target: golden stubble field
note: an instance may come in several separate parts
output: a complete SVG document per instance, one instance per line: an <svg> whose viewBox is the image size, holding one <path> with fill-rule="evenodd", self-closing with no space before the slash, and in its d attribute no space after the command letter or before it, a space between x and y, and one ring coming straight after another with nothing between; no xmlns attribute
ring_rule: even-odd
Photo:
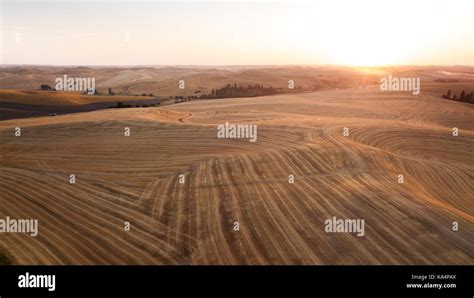
<svg viewBox="0 0 474 298"><path fill-rule="evenodd" d="M18 264L474 264L474 110L472 105L450 101L428 95L413 96L406 93L382 93L374 88L358 89L353 88L304 94L189 102L160 108L106 110L60 116L0 121L0 217L39 219L39 234L36 238L21 234L0 234L0 250ZM246 140L218 139L216 126L227 121L234 124L258 124L258 140L254 144ZM332 216L365 219L365 237L358 237L354 234L324 232L324 221ZM22 127L22 137L14 137L14 127ZM76 174L76 184L69 184L69 174ZM459 127L459 137L452 136L452 127ZM131 231L124 231L124 221L131 222ZM452 231L453 220L459 222L459 231ZM287 182L290 174L296 176L294 185ZM235 221L240 222L240 232L233 231ZM132 129L129 137L124 136L124 127ZM404 174L404 184L398 184L397 177ZM349 128L349 137L343 136L343 127ZM179 182L179 174L185 174L185 184Z"/></svg>

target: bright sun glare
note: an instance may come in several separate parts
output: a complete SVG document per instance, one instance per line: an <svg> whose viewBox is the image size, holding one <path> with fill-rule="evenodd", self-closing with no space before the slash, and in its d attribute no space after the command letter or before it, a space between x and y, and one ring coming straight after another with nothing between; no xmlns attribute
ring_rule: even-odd
<svg viewBox="0 0 474 298"><path fill-rule="evenodd" d="M414 18L421 24L429 21L430 16L416 15L408 10L402 5L388 8L384 8L382 3L370 2L361 9L360 3L345 2L346 9L338 11L337 20L332 20L335 14L328 14L328 18L322 18L312 23L321 29L318 35L319 39L312 46L322 47L324 52L333 63L360 66L374 66L394 64L403 64L412 54L423 35L423 29L413 23ZM335 7L327 7L331 12ZM399 16L404 16L403 21ZM309 26L307 31L312 31Z"/></svg>
<svg viewBox="0 0 474 298"><path fill-rule="evenodd" d="M453 56L455 50L445 52L441 49L450 44L456 46L461 38L455 36L458 32L449 31L446 21L452 26L456 26L464 32L469 32L469 27L466 27L466 20L472 18L472 12L464 11L457 13L446 11L446 7L438 2L414 1L339 1L326 2L315 5L304 13L298 11L299 18L305 18L299 23L305 25L295 29L303 30L297 44L311 49L308 54L312 56L321 56L330 63L360 66L378 66L394 64L408 64L423 60L430 53L440 54L432 64L442 63L446 55ZM440 39L445 42L440 44ZM313 17L317 14L318 18Z"/></svg>

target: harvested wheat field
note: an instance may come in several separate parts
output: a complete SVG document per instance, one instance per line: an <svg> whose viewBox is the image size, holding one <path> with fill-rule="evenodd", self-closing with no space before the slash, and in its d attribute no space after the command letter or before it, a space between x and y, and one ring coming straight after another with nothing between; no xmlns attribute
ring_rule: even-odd
<svg viewBox="0 0 474 298"><path fill-rule="evenodd" d="M0 217L36 218L40 221L38 237L21 234L0 234L0 252L17 264L474 264L474 110L472 105L425 95L413 96L407 93L382 93L375 88L359 89L354 88L301 94L188 102L160 108L106 110L49 117L0 121ZM347 233L325 233L324 220L339 217L365 219L365 237ZM226 122L237 124L257 124L258 140L217 138L217 126ZM21 127L21 137L14 137L14 127ZM69 184L70 174L76 175L76 184ZM460 223L458 232L451 229L454 221ZM131 222L130 231L124 231L124 222ZM130 136L124 136L124 127L130 127ZM459 128L459 136L453 136L452 128ZM349 136L342 135L344 127L349 128ZM240 231L234 231L235 222L240 223ZM294 175L294 183L289 183L288 175ZM398 176L403 174L404 182L399 184ZM186 180L180 184L180 175Z"/></svg>
<svg viewBox="0 0 474 298"><path fill-rule="evenodd" d="M0 89L0 97L2 101L33 105L47 105L70 106L93 103L96 102L111 102L115 103L118 101L129 101L147 99L153 98L149 96L140 97L119 95L120 96L110 96L104 95L97 97L80 94L76 92L61 92L51 91L29 90L14 90Z"/></svg>

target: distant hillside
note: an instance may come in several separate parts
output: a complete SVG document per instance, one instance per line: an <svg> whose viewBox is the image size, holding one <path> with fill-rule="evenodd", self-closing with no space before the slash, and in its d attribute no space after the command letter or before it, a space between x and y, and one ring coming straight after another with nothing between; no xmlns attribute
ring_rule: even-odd
<svg viewBox="0 0 474 298"><path fill-rule="evenodd" d="M293 80L297 91L312 91L324 89L342 89L352 87L372 85L378 85L380 77L389 74L402 77L420 77L422 84L422 90L431 92L436 94L446 90L445 85L439 90L439 85L447 83L452 84L458 84L460 89L464 89L474 82L474 67L468 66L399 66L360 68L337 66L234 66L204 67L198 66L186 67L182 66L178 67L76 67L54 66L0 66L0 89L31 90L38 90L41 85L45 84L54 87L56 78L66 75L73 78L82 77L88 77L95 78L96 88L101 94L108 94L109 87L117 95L134 95L151 94L164 97L174 96L195 96L212 93L212 90L223 88L228 84L235 84L243 86L260 85L288 91L288 81ZM184 89L179 88L180 79L184 81ZM7 101L1 97L0 100Z"/></svg>
<svg viewBox="0 0 474 298"><path fill-rule="evenodd" d="M37 90L41 84L55 85L55 79L64 75L71 77L94 77L97 90L102 93L107 93L109 87L117 94L151 94L162 96L186 96L198 94L210 94L212 90L222 88L228 84L249 85L261 85L287 89L289 80L293 80L296 87L307 91L325 88L344 88L367 83L377 83L376 75L364 73L348 67L305 67L289 66L267 67L133 67L124 68L118 67L63 67L41 66L2 66L0 74L0 89ZM179 80L184 80L185 84L184 90L179 88Z"/></svg>

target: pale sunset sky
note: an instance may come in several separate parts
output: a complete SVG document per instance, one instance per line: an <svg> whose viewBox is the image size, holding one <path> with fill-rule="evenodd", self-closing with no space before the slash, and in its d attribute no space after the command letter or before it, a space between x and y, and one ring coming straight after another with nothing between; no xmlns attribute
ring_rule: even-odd
<svg viewBox="0 0 474 298"><path fill-rule="evenodd" d="M332 0L310 1L244 1L236 2L214 1L146 1L142 2L120 1L34 1L0 0L0 64L89 65L273 65L280 64L301 65L305 64L346 65L474 65L474 0Z"/></svg>

